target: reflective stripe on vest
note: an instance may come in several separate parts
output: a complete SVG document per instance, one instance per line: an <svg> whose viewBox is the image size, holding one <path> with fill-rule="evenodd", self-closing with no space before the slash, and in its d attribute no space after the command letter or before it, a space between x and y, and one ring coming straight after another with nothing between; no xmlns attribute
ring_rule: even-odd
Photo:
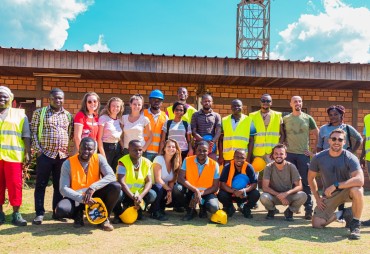
<svg viewBox="0 0 370 254"><path fill-rule="evenodd" d="M213 184L215 171L216 169L216 164L217 162L208 157L208 164L205 164L202 172L200 176L199 176L197 163L195 162L196 156L191 156L186 158L184 163L186 163L186 179L189 183L195 187L200 190L204 190L210 188Z"/></svg>
<svg viewBox="0 0 370 254"><path fill-rule="evenodd" d="M279 143L280 133L281 113L271 110L270 121L266 131L266 128L264 122L261 115L260 110L255 112L250 113L249 115L253 120L256 130L256 134L254 137L254 141L253 156L263 156L272 152L272 148Z"/></svg>
<svg viewBox="0 0 370 254"><path fill-rule="evenodd" d="M190 126L191 122L192 116L197 110L193 107L189 105L186 106L188 106L187 111L182 117L182 120L188 122ZM174 114L172 108L174 106L170 106L166 108L167 112L168 118L170 120L173 120L174 118Z"/></svg>
<svg viewBox="0 0 370 254"><path fill-rule="evenodd" d="M22 133L25 116L25 112L24 109L9 108L7 115L4 120L5 121L0 122L0 159L9 162L23 162L24 158L24 142L22 138Z"/></svg>
<svg viewBox="0 0 370 254"><path fill-rule="evenodd" d="M152 141L148 148L147 147L147 152L152 153L158 153L159 151L160 138L163 126L166 121L166 114L163 112L161 112L157 120L158 121L155 121L153 116L150 112L149 114L149 109L145 109L144 112L144 116L148 117L148 118L150 121L152 136Z"/></svg>
<svg viewBox="0 0 370 254"><path fill-rule="evenodd" d="M226 181L227 186L231 187L232 185L232 179L234 178L235 170L235 163L233 159L230 163L230 165L228 177L227 182ZM242 166L241 173L241 174L245 174L246 176L246 169L248 165L248 162L245 161Z"/></svg>
<svg viewBox="0 0 370 254"><path fill-rule="evenodd" d="M252 121L251 118L243 114L237 124L235 130L233 130L232 123L231 115L227 116L222 119L222 126L224 134L223 141L223 154L224 160L232 160L236 149L244 149L248 154L248 148L250 132L250 126Z"/></svg>
<svg viewBox="0 0 370 254"><path fill-rule="evenodd" d="M366 161L370 161L370 114L369 114L364 117L364 125L366 129L365 138L365 153L366 153L365 157Z"/></svg>
<svg viewBox="0 0 370 254"><path fill-rule="evenodd" d="M134 168L134 166L131 160L129 155L126 155L119 159L119 160L124 166L126 169L125 182L126 184L129 188L132 193L135 193L137 190L140 194L144 190L146 177L148 176L149 170L151 170L152 165L151 161L143 157L141 157L141 161L139 170L137 178L136 179Z"/></svg>
<svg viewBox="0 0 370 254"><path fill-rule="evenodd" d="M70 163L71 181L71 188L74 190L80 190L89 188L92 184L100 180L100 176L99 161L98 154L94 153L90 159L88 167L87 174L85 172L78 158L78 154L74 155L69 158L68 159Z"/></svg>

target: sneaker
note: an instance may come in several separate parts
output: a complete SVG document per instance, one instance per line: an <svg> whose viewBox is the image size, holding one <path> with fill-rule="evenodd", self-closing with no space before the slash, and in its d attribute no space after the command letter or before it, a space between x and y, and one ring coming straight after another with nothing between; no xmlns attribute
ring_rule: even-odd
<svg viewBox="0 0 370 254"><path fill-rule="evenodd" d="M268 214L266 215L266 219L269 220L273 220L274 219L274 215L276 214L274 210L268 210Z"/></svg>
<svg viewBox="0 0 370 254"><path fill-rule="evenodd" d="M303 217L307 220L312 220L312 210L308 211L305 211L305 216Z"/></svg>
<svg viewBox="0 0 370 254"><path fill-rule="evenodd" d="M157 211L150 214L152 215L150 217L157 220L162 221L167 221L168 219L168 218L164 213L163 215L160 211Z"/></svg>
<svg viewBox="0 0 370 254"><path fill-rule="evenodd" d="M0 212L0 225L1 225L5 223L5 216L4 212Z"/></svg>
<svg viewBox="0 0 370 254"><path fill-rule="evenodd" d="M346 224L345 226L346 228L350 228L350 225L353 218L352 208L350 207L348 208L344 208L343 210L343 214L342 216Z"/></svg>
<svg viewBox="0 0 370 254"><path fill-rule="evenodd" d="M208 216L207 215L207 211L205 207L204 206L200 206L199 217L200 218L207 218Z"/></svg>
<svg viewBox="0 0 370 254"><path fill-rule="evenodd" d="M360 238L360 229L361 223L359 221L355 221L353 219L350 223L350 234L349 239L352 240L359 240Z"/></svg>
<svg viewBox="0 0 370 254"><path fill-rule="evenodd" d="M39 215L35 217L32 222L33 225L41 225L43 221L44 216L43 215Z"/></svg>
<svg viewBox="0 0 370 254"><path fill-rule="evenodd" d="M110 223L109 219L106 220L102 223L98 225L102 228L103 231L113 231L114 229L113 225Z"/></svg>
<svg viewBox="0 0 370 254"><path fill-rule="evenodd" d="M23 216L18 212L13 212L12 217L12 224L18 226L25 226L27 225L27 221L21 217Z"/></svg>
<svg viewBox="0 0 370 254"><path fill-rule="evenodd" d="M293 218L293 213L290 209L289 206L284 212L285 220L287 221L291 221L295 220Z"/></svg>
<svg viewBox="0 0 370 254"><path fill-rule="evenodd" d="M234 206L233 205L229 207L224 207L223 209L224 213L225 211L228 217L229 218L233 216L236 210Z"/></svg>
<svg viewBox="0 0 370 254"><path fill-rule="evenodd" d="M365 220L367 221L362 221L361 224L363 226L370 226L370 220Z"/></svg>
<svg viewBox="0 0 370 254"><path fill-rule="evenodd" d="M189 221L193 219L195 216L196 218L197 213L195 209L194 208L191 208L187 209L186 215L181 219L184 221Z"/></svg>
<svg viewBox="0 0 370 254"><path fill-rule="evenodd" d="M75 228L79 228L83 226L84 226L83 215L83 209L82 211L81 209L77 211L74 219L74 226Z"/></svg>
<svg viewBox="0 0 370 254"><path fill-rule="evenodd" d="M243 213L244 217L249 219L253 218L253 215L251 213L251 209L250 209L245 206L243 208Z"/></svg>
<svg viewBox="0 0 370 254"><path fill-rule="evenodd" d="M174 207L173 210L174 212L181 213L185 212L185 209L182 207Z"/></svg>

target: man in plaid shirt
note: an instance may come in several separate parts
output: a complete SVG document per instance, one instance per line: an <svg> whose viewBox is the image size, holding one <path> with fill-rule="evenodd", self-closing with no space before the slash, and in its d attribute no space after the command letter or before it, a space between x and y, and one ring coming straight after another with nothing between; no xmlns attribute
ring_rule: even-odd
<svg viewBox="0 0 370 254"><path fill-rule="evenodd" d="M44 205L45 190L47 186L50 175L52 173L53 189L54 188L52 205L53 211L52 219L56 219L55 214L55 207L62 198L62 196L59 191L59 182L62 163L69 157L68 151L69 143L72 139L73 135L72 134L73 122L71 114L63 108L64 98L64 93L60 88L55 88L50 91L49 99L50 105L46 107L38 109L34 112L31 123L32 141L32 147L37 154L36 179L35 194L34 192L36 217L34 218L32 223L35 225L39 225L43 222L45 212Z"/></svg>

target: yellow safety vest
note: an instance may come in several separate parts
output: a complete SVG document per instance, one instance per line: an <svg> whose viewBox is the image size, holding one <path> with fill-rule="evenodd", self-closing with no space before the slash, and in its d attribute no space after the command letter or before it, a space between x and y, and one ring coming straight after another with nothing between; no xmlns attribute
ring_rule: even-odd
<svg viewBox="0 0 370 254"><path fill-rule="evenodd" d="M162 127L166 121L166 115L164 112L160 112L160 114L157 120L158 121L155 121L153 115L148 111L150 110L146 109L144 111L144 115L146 118L147 116L150 121L152 137L152 141L148 148L147 147L147 152L152 153L157 153L159 152L159 148L161 136ZM147 136L147 132L145 135Z"/></svg>
<svg viewBox="0 0 370 254"><path fill-rule="evenodd" d="M193 107L190 105L186 105L188 106L187 111L182 117L182 120L188 122L190 125L192 117L192 116L197 110ZM172 111L173 106L169 106L168 108L167 106L167 112L169 120L170 120L174 119L174 115L173 110Z"/></svg>
<svg viewBox="0 0 370 254"><path fill-rule="evenodd" d="M134 166L131 160L129 155L125 155L118 160L123 164L126 169L125 181L131 192L134 193L137 191L140 193L142 193L144 189L145 184L145 180L148 175L149 171L152 167L152 162L149 160L143 157L141 157L141 164L138 172L138 176L136 179L134 168Z"/></svg>
<svg viewBox="0 0 370 254"><path fill-rule="evenodd" d="M266 154L271 154L273 147L279 143L280 133L281 113L271 110L270 121L266 131L264 122L261 115L260 110L256 111L249 114L252 119L254 123L256 130L256 134L254 137L254 141L253 156L263 156Z"/></svg>
<svg viewBox="0 0 370 254"><path fill-rule="evenodd" d="M0 122L0 159L9 162L23 162L24 158L24 142L22 138L22 131L24 122L25 114L24 109L9 108L8 113L4 120L5 121Z"/></svg>
<svg viewBox="0 0 370 254"><path fill-rule="evenodd" d="M252 120L251 118L243 114L240 119L236 126L234 131L232 125L232 120L231 115L227 116L222 119L222 124L224 136L223 139L223 156L224 160L232 160L234 155L235 150L240 149L244 149L248 154L248 148L250 132L250 128Z"/></svg>
<svg viewBox="0 0 370 254"><path fill-rule="evenodd" d="M366 161L370 161L370 114L369 114L364 117L364 125L366 129L365 137L365 141L363 142L367 142L365 144L365 151L366 155L365 157Z"/></svg>

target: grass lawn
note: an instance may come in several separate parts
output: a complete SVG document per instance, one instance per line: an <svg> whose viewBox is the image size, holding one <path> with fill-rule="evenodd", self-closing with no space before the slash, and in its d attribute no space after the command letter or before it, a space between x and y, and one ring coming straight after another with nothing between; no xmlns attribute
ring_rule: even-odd
<svg viewBox="0 0 370 254"><path fill-rule="evenodd" d="M261 203L259 209L253 211L254 219L245 219L239 211L230 219L227 225L218 225L209 223L206 219L195 218L192 222L181 222L182 215L168 210L169 221L162 223L145 216L145 219L129 226L123 224L115 225L114 232L105 232L86 222L85 227L78 229L73 228L73 219L66 223L51 221L51 202L52 188L48 187L47 191L46 204L47 213L43 225L35 226L30 223L34 217L33 204L33 189L24 190L23 205L21 211L24 217L29 222L27 227L16 227L10 224L12 211L10 206L4 205L7 222L0 227L0 253L154 253L259 253L263 254L272 253L369 253L370 228L362 228L362 240L352 241L347 239L349 232L342 224L334 222L328 228L319 230L311 228L310 223L302 218L303 214L295 215L295 222L284 222L282 213L278 214L273 221L265 220L266 211L263 210ZM365 198L364 219L370 218L369 204L370 196L368 192ZM286 209L282 206L277 206L281 212Z"/></svg>

